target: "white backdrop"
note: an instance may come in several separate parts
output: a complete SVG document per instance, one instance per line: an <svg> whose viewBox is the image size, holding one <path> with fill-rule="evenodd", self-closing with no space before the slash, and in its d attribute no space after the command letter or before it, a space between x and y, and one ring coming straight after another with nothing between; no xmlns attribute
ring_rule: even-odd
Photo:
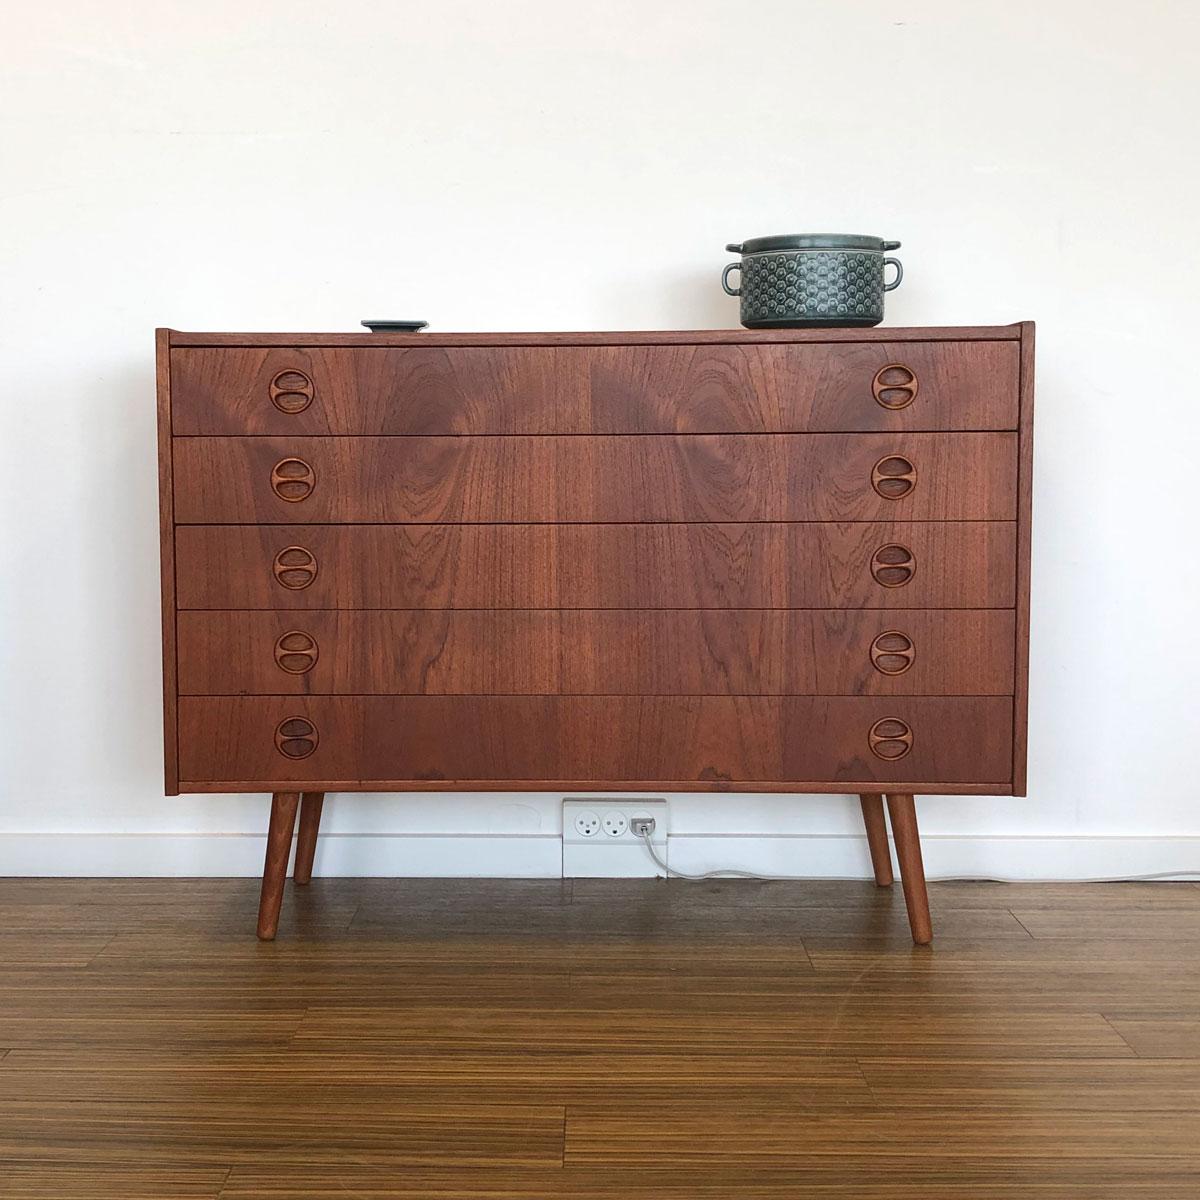
<svg viewBox="0 0 1200 1200"><path fill-rule="evenodd" d="M1200 110L1199 6L1159 1L962 4L952 0L730 3L726 0L307 3L295 0L4 4L0 108L0 385L3 503L0 872L234 873L259 869L264 797L162 797L152 329L351 330L363 316L423 316L437 331L692 328L735 326L736 306L718 287L726 241L792 230L846 230L902 239L906 281L888 300L888 324L1039 322L1029 799L931 798L919 802L930 870L1073 876L1200 867L1199 550L1200 394L1197 116ZM491 873L555 871L560 796L333 798L319 870ZM835 798L701 796L672 802L673 854L686 865L730 861L834 875L866 871L856 802Z"/></svg>

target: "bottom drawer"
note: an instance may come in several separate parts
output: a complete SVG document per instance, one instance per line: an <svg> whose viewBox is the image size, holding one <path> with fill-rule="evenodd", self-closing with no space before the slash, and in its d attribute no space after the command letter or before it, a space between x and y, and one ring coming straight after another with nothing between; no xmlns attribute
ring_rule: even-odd
<svg viewBox="0 0 1200 1200"><path fill-rule="evenodd" d="M357 784L447 784L566 787L607 785L626 791L642 784L675 790L791 784L852 783L995 784L1003 791L1011 780L1012 704L1011 697L906 698L598 696L276 696L268 697L182 697L178 705L180 785L234 783L326 783L330 790L350 790Z"/></svg>

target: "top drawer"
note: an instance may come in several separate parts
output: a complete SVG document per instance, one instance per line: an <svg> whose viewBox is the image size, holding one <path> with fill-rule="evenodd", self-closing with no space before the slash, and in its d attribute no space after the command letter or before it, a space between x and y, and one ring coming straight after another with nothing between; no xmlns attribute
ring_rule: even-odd
<svg viewBox="0 0 1200 1200"><path fill-rule="evenodd" d="M1018 426L1018 343L1014 341L901 342L584 346L177 348L170 353L172 420L175 435L336 434L572 434L1009 430Z"/></svg>

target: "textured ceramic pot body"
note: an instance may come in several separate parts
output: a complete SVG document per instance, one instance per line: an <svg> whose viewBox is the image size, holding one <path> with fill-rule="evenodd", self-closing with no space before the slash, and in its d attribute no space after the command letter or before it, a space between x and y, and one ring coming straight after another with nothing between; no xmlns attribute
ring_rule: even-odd
<svg viewBox="0 0 1200 1200"><path fill-rule="evenodd" d="M746 327L842 326L861 327L878 325L884 316L884 293L898 285L903 275L899 261L885 256L884 251L898 247L900 243L856 235L799 235L756 239L726 247L742 255L741 260L726 267L721 281L726 293L740 297L740 321ZM892 283L885 283L885 265L894 264L897 273ZM735 288L729 284L729 274L740 270L740 284Z"/></svg>

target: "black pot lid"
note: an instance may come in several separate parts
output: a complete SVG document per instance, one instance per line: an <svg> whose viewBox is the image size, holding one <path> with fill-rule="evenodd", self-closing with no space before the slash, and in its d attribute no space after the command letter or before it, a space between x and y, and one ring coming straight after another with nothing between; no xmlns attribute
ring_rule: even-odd
<svg viewBox="0 0 1200 1200"><path fill-rule="evenodd" d="M791 235L777 235L750 239L743 243L728 244L726 250L736 253L750 253L774 251L813 249L886 251L899 248L901 242L885 240L874 236L839 234L795 234Z"/></svg>
<svg viewBox="0 0 1200 1200"><path fill-rule="evenodd" d="M423 320L391 319L373 319L359 322L373 332L417 332L427 327L428 322Z"/></svg>

